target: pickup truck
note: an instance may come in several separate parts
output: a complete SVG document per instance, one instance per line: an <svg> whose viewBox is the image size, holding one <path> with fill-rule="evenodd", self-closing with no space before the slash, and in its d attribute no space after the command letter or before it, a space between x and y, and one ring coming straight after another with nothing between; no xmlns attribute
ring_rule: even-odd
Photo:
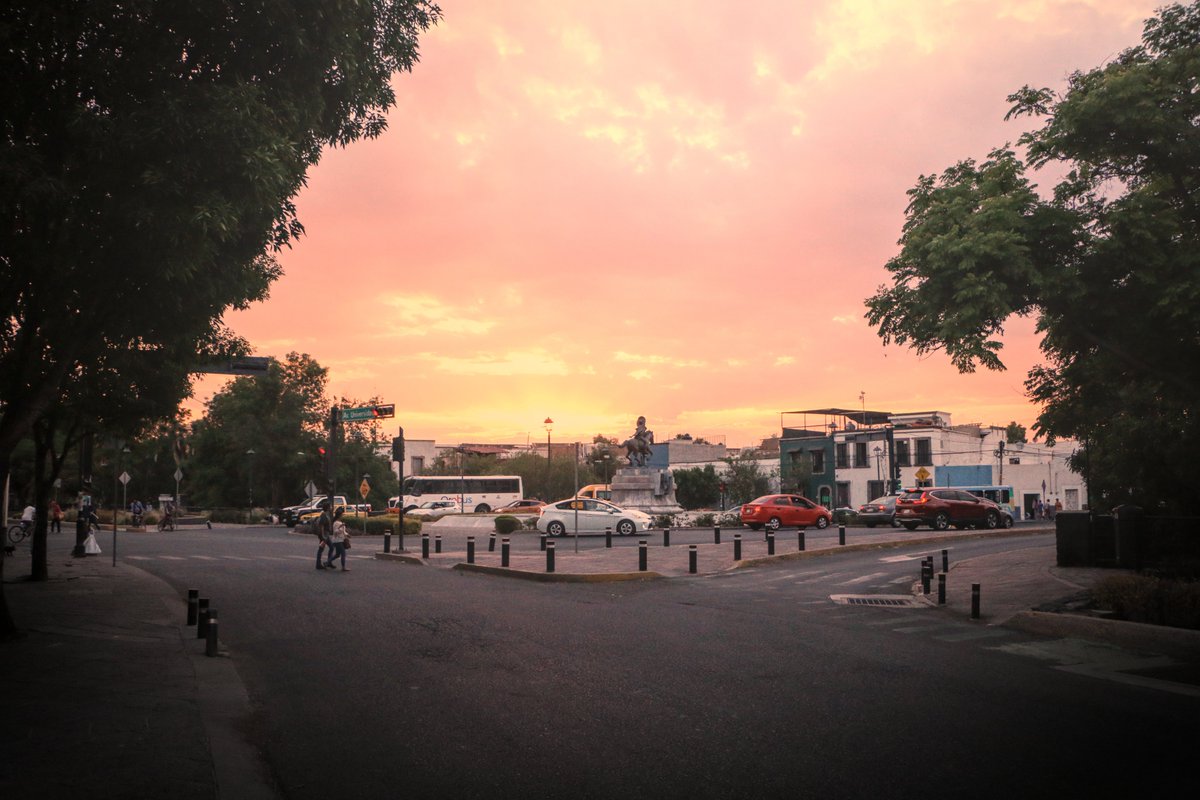
<svg viewBox="0 0 1200 800"><path fill-rule="evenodd" d="M357 510L358 514L369 515L373 507L369 503L353 504L344 503L344 499L336 496L332 508L334 512L342 508L344 516L353 516ZM297 512L297 524L306 524L311 523L320 515L320 507L311 508L301 509Z"/></svg>
<svg viewBox="0 0 1200 800"><path fill-rule="evenodd" d="M288 527L296 525L302 515L320 511L319 503L325 500L326 495L315 495L311 500L307 499L301 503L293 506L285 507L280 510L281 521ZM340 506L346 506L346 496L334 495L334 507Z"/></svg>

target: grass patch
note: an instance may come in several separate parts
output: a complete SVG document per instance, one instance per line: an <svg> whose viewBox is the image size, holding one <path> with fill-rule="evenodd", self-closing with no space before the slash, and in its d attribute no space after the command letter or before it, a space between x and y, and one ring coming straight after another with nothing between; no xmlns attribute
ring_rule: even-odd
<svg viewBox="0 0 1200 800"><path fill-rule="evenodd" d="M1130 621L1200 630L1200 581L1165 578L1147 575L1118 575L1104 578L1095 584L1091 593L1096 606L1111 613L1117 618Z"/></svg>

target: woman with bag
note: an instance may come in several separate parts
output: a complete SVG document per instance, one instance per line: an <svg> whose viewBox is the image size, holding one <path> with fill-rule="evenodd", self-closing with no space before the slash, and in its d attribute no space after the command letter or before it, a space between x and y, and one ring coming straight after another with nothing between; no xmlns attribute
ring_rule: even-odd
<svg viewBox="0 0 1200 800"><path fill-rule="evenodd" d="M334 560L340 556L342 571L350 571L346 564L346 550L349 545L345 523L341 521L345 508L338 508L334 516L331 532L331 544L330 555L325 568L334 569Z"/></svg>

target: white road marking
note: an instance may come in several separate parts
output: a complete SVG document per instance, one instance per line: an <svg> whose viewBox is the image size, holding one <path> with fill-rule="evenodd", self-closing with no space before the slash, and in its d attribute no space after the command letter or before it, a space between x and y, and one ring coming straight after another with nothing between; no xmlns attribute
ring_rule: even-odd
<svg viewBox="0 0 1200 800"><path fill-rule="evenodd" d="M886 575L888 573L872 573L874 574L866 575L835 584L840 586L853 585L867 582Z"/></svg>
<svg viewBox="0 0 1200 800"><path fill-rule="evenodd" d="M165 555L161 555L157 557L166 560L177 561L181 561L188 560L184 557Z"/></svg>
<svg viewBox="0 0 1200 800"><path fill-rule="evenodd" d="M933 550L909 555L900 555L881 558L878 560L883 563L897 563L918 560L922 560L929 555L940 555L942 549L950 550L953 548L941 548Z"/></svg>

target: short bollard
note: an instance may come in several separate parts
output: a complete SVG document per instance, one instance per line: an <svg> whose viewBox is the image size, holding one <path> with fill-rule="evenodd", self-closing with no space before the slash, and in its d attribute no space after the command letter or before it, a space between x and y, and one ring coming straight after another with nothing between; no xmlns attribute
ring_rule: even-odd
<svg viewBox="0 0 1200 800"><path fill-rule="evenodd" d="M742 545L742 539L741 534L735 534L733 545L734 561L741 561Z"/></svg>
<svg viewBox="0 0 1200 800"><path fill-rule="evenodd" d="M923 561L922 564L921 580L922 588L922 594L927 596L930 592L931 569L928 561Z"/></svg>
<svg viewBox="0 0 1200 800"><path fill-rule="evenodd" d="M198 598L198 605L197 630L197 638L201 639L205 638L207 630L207 625L209 609L209 598Z"/></svg>
<svg viewBox="0 0 1200 800"><path fill-rule="evenodd" d="M190 626L197 624L198 599L199 595L198 589L187 589L187 625Z"/></svg>
<svg viewBox="0 0 1200 800"><path fill-rule="evenodd" d="M612 548L612 527L606 527L605 532L605 546L608 550Z"/></svg>
<svg viewBox="0 0 1200 800"><path fill-rule="evenodd" d="M639 540L639 571L647 571L648 560L647 562L648 554L647 542L644 540Z"/></svg>
<svg viewBox="0 0 1200 800"><path fill-rule="evenodd" d="M721 544L721 527L714 527L714 544Z"/></svg>
<svg viewBox="0 0 1200 800"><path fill-rule="evenodd" d="M496 543L497 535L494 533L490 535L488 547L488 552L494 552L496 547Z"/></svg>
<svg viewBox="0 0 1200 800"><path fill-rule="evenodd" d="M442 553L442 537L439 533L439 535L435 535L435 553Z"/></svg>
<svg viewBox="0 0 1200 800"><path fill-rule="evenodd" d="M552 573L555 571L555 542L548 542L546 546L546 573Z"/></svg>
<svg viewBox="0 0 1200 800"><path fill-rule="evenodd" d="M428 559L430 556L429 538L428 534L422 534L422 559Z"/></svg>
<svg viewBox="0 0 1200 800"><path fill-rule="evenodd" d="M219 629L218 612L215 608L209 610L207 614L206 646L205 653L207 657L216 657L218 654L218 641Z"/></svg>
<svg viewBox="0 0 1200 800"><path fill-rule="evenodd" d="M972 584L972 596L971 619L980 619L980 584Z"/></svg>
<svg viewBox="0 0 1200 800"><path fill-rule="evenodd" d="M938 574L938 605L946 605L946 574L943 572Z"/></svg>
<svg viewBox="0 0 1200 800"><path fill-rule="evenodd" d="M543 552L547 551L547 534L544 533L539 535L539 550Z"/></svg>
<svg viewBox="0 0 1200 800"><path fill-rule="evenodd" d="M698 554L697 545L689 545L689 573L693 574L697 573Z"/></svg>
<svg viewBox="0 0 1200 800"><path fill-rule="evenodd" d="M468 536L467 541L467 564L475 564L475 536Z"/></svg>
<svg viewBox="0 0 1200 800"><path fill-rule="evenodd" d="M392 531L389 527L389 529L385 529L384 536L384 548L383 552L386 554L391 552L391 541Z"/></svg>
<svg viewBox="0 0 1200 800"><path fill-rule="evenodd" d="M664 528L662 532L663 540L663 547L670 547L670 528Z"/></svg>
<svg viewBox="0 0 1200 800"><path fill-rule="evenodd" d="M844 546L846 542L846 532L845 525L839 525L839 545Z"/></svg>
<svg viewBox="0 0 1200 800"><path fill-rule="evenodd" d="M775 543L776 537L774 532L769 532L767 536L767 549L768 555L775 555Z"/></svg>
<svg viewBox="0 0 1200 800"><path fill-rule="evenodd" d="M944 548L941 552L942 560L942 573L948 572L948 550Z"/></svg>
<svg viewBox="0 0 1200 800"><path fill-rule="evenodd" d="M502 567L509 567L510 561L510 541L508 537L504 537L501 542L502 550Z"/></svg>
<svg viewBox="0 0 1200 800"><path fill-rule="evenodd" d="M798 551L806 551L805 530L802 528L797 531L798 537Z"/></svg>

